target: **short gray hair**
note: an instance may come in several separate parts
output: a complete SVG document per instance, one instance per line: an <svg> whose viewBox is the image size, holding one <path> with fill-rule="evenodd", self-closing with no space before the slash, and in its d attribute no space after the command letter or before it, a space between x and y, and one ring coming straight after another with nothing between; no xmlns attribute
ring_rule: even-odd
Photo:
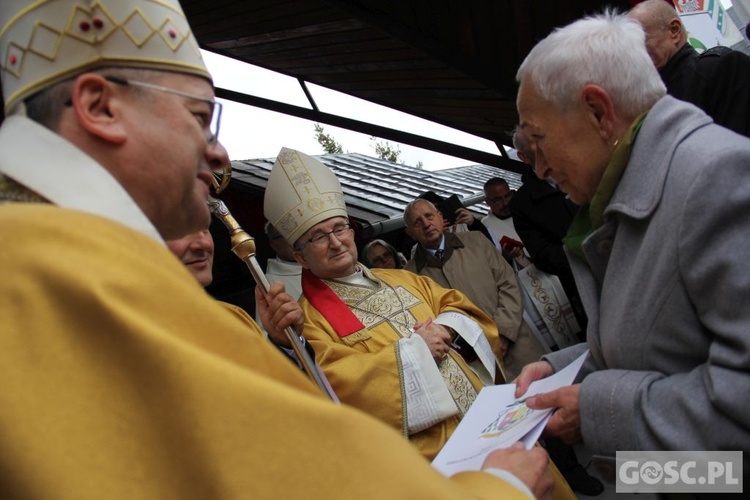
<svg viewBox="0 0 750 500"><path fill-rule="evenodd" d="M404 210L403 217L404 222L406 226L410 226L409 216L408 215L415 206L420 203L424 203L429 204L437 213L438 209L431 201L423 198L416 198L407 204Z"/></svg>
<svg viewBox="0 0 750 500"><path fill-rule="evenodd" d="M645 48L645 36L642 28L636 21L614 11L606 10L603 14L582 19L555 31L536 45L521 64L516 76L518 83L530 79L541 97L563 112L573 109L580 91L586 84L598 85L608 92L617 110L633 117L649 109L666 93L666 89Z"/></svg>
<svg viewBox="0 0 750 500"><path fill-rule="evenodd" d="M69 103L75 79L80 75L78 75L55 84L32 95L25 100L26 113L27 117L53 131L57 130L63 111ZM152 81L164 71L135 68L105 67L83 73L93 73L148 82ZM141 88L132 87L131 92L143 93Z"/></svg>
<svg viewBox="0 0 750 500"><path fill-rule="evenodd" d="M40 124L53 131L57 129L62 113L66 106L66 102L69 98L72 91L74 79L69 79L53 85L34 94L25 100L26 114L28 118Z"/></svg>

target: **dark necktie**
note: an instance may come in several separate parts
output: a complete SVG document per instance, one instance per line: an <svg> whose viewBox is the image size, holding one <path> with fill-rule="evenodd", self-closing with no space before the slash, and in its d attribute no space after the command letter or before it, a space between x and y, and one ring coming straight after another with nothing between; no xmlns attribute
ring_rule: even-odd
<svg viewBox="0 0 750 500"><path fill-rule="evenodd" d="M444 250L438 250L435 253L435 257L442 262L444 254Z"/></svg>

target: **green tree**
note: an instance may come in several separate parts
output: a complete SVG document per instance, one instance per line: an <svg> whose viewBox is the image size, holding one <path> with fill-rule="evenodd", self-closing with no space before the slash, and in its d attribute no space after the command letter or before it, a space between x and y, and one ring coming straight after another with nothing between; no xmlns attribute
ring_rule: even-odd
<svg viewBox="0 0 750 500"><path fill-rule="evenodd" d="M377 157L383 160L399 163L401 156L400 146L386 141L380 141L375 137L371 135L370 140L375 144L372 146L375 151ZM344 152L342 145L335 140L332 135L325 133L324 128L318 123L314 124L315 133L315 137L317 141L321 146L326 154L340 154ZM417 169L424 169L423 161L419 161L416 166Z"/></svg>
<svg viewBox="0 0 750 500"><path fill-rule="evenodd" d="M394 162L399 162L401 151L399 146L390 143L386 141L378 141L373 135L369 138L375 143L374 147L376 156L383 160Z"/></svg>
<svg viewBox="0 0 750 500"><path fill-rule="evenodd" d="M322 147L326 154L338 154L343 153L343 149L341 145L329 134L325 133L323 127L318 123L314 124L315 132L315 137L317 141Z"/></svg>

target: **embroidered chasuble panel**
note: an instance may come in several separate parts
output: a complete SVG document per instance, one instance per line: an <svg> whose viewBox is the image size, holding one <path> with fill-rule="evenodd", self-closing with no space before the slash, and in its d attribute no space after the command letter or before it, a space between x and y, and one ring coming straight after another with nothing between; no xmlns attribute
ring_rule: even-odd
<svg viewBox="0 0 750 500"><path fill-rule="evenodd" d="M364 335L352 335L342 338L343 342L350 345L372 338L373 331L387 323L401 338L409 338L413 333L413 325L425 319L417 319L409 309L415 306L424 305L423 301L403 286L392 286L378 279L378 286L372 288L360 285L354 285L331 280L323 280L350 309L365 326L369 332ZM464 415L475 400L479 390L483 385L458 353L451 349L450 355L443 359L438 366L439 372L459 411L460 417Z"/></svg>
<svg viewBox="0 0 750 500"><path fill-rule="evenodd" d="M352 311L368 330L386 323L403 338L411 337L413 325L418 321L408 309L422 302L417 297L401 286L393 287L380 286L375 289L363 286L352 285L334 281L324 280L336 294Z"/></svg>

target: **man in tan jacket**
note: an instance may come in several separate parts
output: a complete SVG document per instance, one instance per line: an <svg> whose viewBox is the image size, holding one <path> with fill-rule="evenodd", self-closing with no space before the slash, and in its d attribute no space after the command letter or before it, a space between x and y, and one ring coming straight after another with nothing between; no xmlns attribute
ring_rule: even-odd
<svg viewBox="0 0 750 500"><path fill-rule="evenodd" d="M514 271L492 244L480 234L443 232L443 217L430 201L417 199L407 205L404 215L407 234L419 244L413 258L407 264L406 269L431 278L443 287L456 289L462 292L475 304L493 319L498 328L502 344L503 356L502 362L506 380L510 381L518 375L525 364L538 360L546 352L523 320L523 302Z"/></svg>

